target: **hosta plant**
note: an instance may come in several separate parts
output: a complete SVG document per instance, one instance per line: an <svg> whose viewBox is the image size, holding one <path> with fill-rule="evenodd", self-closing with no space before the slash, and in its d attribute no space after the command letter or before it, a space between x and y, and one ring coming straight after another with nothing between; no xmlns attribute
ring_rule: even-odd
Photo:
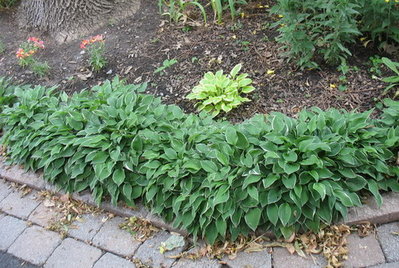
<svg viewBox="0 0 399 268"><path fill-rule="evenodd" d="M107 81L102 85L69 96L52 88L37 87L16 91L17 103L4 109L1 117L4 123L4 134L1 141L8 149L9 161L34 170L43 170L44 178L71 193L90 189L96 201L100 202L106 195L115 204L121 200L133 206L136 201L140 201L177 227L185 228L194 238L203 237L211 243L223 239L235 240L240 234L245 235L260 228L273 231L276 235L288 238L295 232L318 229L346 216L348 208L361 205L361 196L373 195L378 205L382 203L381 191L399 191L399 168L395 163L399 146L399 102L385 101L386 106L380 119L369 118L372 111L362 113L333 110L324 111L317 109L301 112L296 119L279 113L256 116L236 126L227 121L216 121L205 114L184 114L178 106L162 104L158 98L140 93L145 89L145 85L128 85L116 78L112 82Z"/></svg>
<svg viewBox="0 0 399 268"><path fill-rule="evenodd" d="M206 73L203 78L197 86L193 88L192 93L188 94L187 98L191 100L195 99L200 101L198 104L198 109L211 113L213 117L218 115L221 111L228 112L245 102L251 101L247 98L240 95L252 92L255 88L251 86L252 80L248 78L248 74L244 73L239 75L238 74L242 66L241 64L237 64L228 75L224 74L222 70L217 71L215 74L211 72Z"/></svg>

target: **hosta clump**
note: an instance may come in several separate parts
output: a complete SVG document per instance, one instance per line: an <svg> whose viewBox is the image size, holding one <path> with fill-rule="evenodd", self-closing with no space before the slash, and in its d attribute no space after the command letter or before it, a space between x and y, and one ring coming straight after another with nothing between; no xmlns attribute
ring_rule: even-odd
<svg viewBox="0 0 399 268"><path fill-rule="evenodd" d="M380 191L399 191L399 167L394 163L399 145L399 103L386 100L386 106L381 119L369 119L370 112L362 113L318 110L302 111L296 119L277 113L267 116L257 116L241 124L213 121L206 113L185 115L177 106L162 105L159 99L139 93L145 89L145 85L127 85L116 78L90 90L68 96L53 89L38 87L16 92L19 102L4 110L5 134L2 141L8 147L10 161L34 170L43 169L45 178L70 192L91 189L97 202L101 202L103 196L110 196L113 203L122 200L131 205L137 200L141 200L156 213L184 228L195 237L204 237L211 243L223 238L236 239L239 234L247 234L259 228L272 230L279 236L289 237L292 233L310 229L316 231L323 225L328 224L347 214L347 208L361 204L360 193L371 193L380 205L382 201Z"/></svg>
<svg viewBox="0 0 399 268"><path fill-rule="evenodd" d="M244 102L251 101L245 97L240 97L244 93L251 93L255 88L251 86L252 80L248 78L248 74L244 73L244 74L237 75L241 69L242 65L238 63L231 71L229 75L225 75L222 70L217 71L215 74L211 72L206 73L203 78L197 86L193 88L192 93L186 96L189 99L199 100L198 107L200 111L203 110L212 114L212 116L217 116L221 111L228 112L235 108Z"/></svg>

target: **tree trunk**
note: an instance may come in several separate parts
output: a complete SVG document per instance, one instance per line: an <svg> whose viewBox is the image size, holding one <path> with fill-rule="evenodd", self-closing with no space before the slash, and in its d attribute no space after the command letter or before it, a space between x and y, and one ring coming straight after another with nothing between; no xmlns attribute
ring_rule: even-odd
<svg viewBox="0 0 399 268"><path fill-rule="evenodd" d="M46 32L55 36L58 41L67 41L75 38L81 35L87 34L108 23L113 23L135 13L138 9L140 5L140 0L23 0L18 11L19 26L30 29L36 29L42 32Z"/></svg>

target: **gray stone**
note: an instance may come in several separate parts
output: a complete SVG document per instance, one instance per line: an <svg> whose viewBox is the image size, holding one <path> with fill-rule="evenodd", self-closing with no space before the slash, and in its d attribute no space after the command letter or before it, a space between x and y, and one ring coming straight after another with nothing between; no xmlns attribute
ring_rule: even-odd
<svg viewBox="0 0 399 268"><path fill-rule="evenodd" d="M5 180L4 179L0 179L0 201L2 200L11 193L12 189L11 191L9 184L5 182Z"/></svg>
<svg viewBox="0 0 399 268"><path fill-rule="evenodd" d="M60 235L54 232L49 231L37 226L33 226L26 229L17 239L11 246L7 252L17 257L34 264L39 265L43 265L48 258L52 253L57 246L61 243Z"/></svg>
<svg viewBox="0 0 399 268"><path fill-rule="evenodd" d="M93 237L93 244L101 248L116 254L126 256L131 256L141 244L141 242L136 241L128 232L120 229L119 225L124 222L122 218L116 217L105 222L97 234Z"/></svg>
<svg viewBox="0 0 399 268"><path fill-rule="evenodd" d="M273 248L273 268L283 268L288 267L293 264L295 264L295 268L319 268L326 267L328 263L324 257L320 255L309 255L306 259L296 254L290 254L287 249L283 248L277 248Z"/></svg>
<svg viewBox="0 0 399 268"><path fill-rule="evenodd" d="M256 268L260 267L265 268L271 268L272 266L271 254L264 250L264 251L248 253L244 252L239 252L236 257L232 260L228 259L227 257L223 258L223 261L225 261L229 267L234 268Z"/></svg>
<svg viewBox="0 0 399 268"><path fill-rule="evenodd" d="M102 215L94 215L88 214L90 215L83 215L80 220L75 221L71 227L68 231L68 234L73 237L84 241L91 241L98 231L99 231L103 224L102 219Z"/></svg>
<svg viewBox="0 0 399 268"><path fill-rule="evenodd" d="M107 253L101 257L95 264L93 268L136 268L135 264L127 260L110 253Z"/></svg>
<svg viewBox="0 0 399 268"><path fill-rule="evenodd" d="M394 262L396 263L386 263L374 266L370 266L367 268L398 268L399 266L399 262Z"/></svg>
<svg viewBox="0 0 399 268"><path fill-rule="evenodd" d="M6 216L6 215L0 212L0 220Z"/></svg>
<svg viewBox="0 0 399 268"><path fill-rule="evenodd" d="M377 228L377 233L379 241L385 256L387 262L399 262L399 222L395 222L397 223L386 224L382 225L381 226Z"/></svg>
<svg viewBox="0 0 399 268"><path fill-rule="evenodd" d="M366 205L359 207L353 207L348 210L348 219L344 222L349 225L350 225L367 221L371 222L375 224L382 224L397 221L399 221L399 193L391 192L383 194L383 203L380 209L375 201L375 199L371 197L366 201Z"/></svg>
<svg viewBox="0 0 399 268"><path fill-rule="evenodd" d="M21 220L14 217L8 216L6 216L1 219L0 220L0 250L6 251L8 248L17 238L27 227L25 222Z"/></svg>
<svg viewBox="0 0 399 268"><path fill-rule="evenodd" d="M164 231L160 231L151 238L147 240L140 246L135 254L135 258L139 259L143 263L153 267L171 267L175 260L167 257L169 256L178 255L183 251L184 247L177 248L171 251L166 252L165 254L161 254L159 248L162 242L164 242L172 235Z"/></svg>
<svg viewBox="0 0 399 268"><path fill-rule="evenodd" d="M82 242L77 241L71 238L67 238L59 245L48 259L43 268L73 267L86 268L91 268L95 262L99 259L102 254L101 250L92 246L86 244Z"/></svg>
<svg viewBox="0 0 399 268"><path fill-rule="evenodd" d="M344 262L344 267L353 268L370 266L384 263L385 261L384 255L376 238L372 235L362 238L355 234L351 234L347 239L348 243L348 248L349 252L347 261Z"/></svg>
<svg viewBox="0 0 399 268"><path fill-rule="evenodd" d="M15 165L11 166L6 165L3 161L0 164L0 176L4 178L9 181L15 182L21 184L25 184L30 187L38 190L43 189L45 183L40 172L37 173L30 171L27 172L20 166Z"/></svg>
<svg viewBox="0 0 399 268"><path fill-rule="evenodd" d="M206 268L221 268L222 266L217 260L213 260L206 258L202 258L200 259L195 260L187 259L180 259L174 266L173 264L173 268L199 268L197 267Z"/></svg>
<svg viewBox="0 0 399 268"><path fill-rule="evenodd" d="M39 268L38 266L31 264L17 258L12 255L5 252L0 251L0 267L5 268Z"/></svg>
<svg viewBox="0 0 399 268"><path fill-rule="evenodd" d="M13 191L4 199L0 202L0 209L6 213L20 218L27 219L31 213L39 204L40 203L36 200L36 196L35 192L33 192L27 195L22 197L21 195L22 194L17 191Z"/></svg>
<svg viewBox="0 0 399 268"><path fill-rule="evenodd" d="M54 207L47 207L42 203L40 203L36 208L30 215L28 219L30 221L34 223L43 227L45 227L49 226L52 221L56 221L58 219L62 217L55 209Z"/></svg>

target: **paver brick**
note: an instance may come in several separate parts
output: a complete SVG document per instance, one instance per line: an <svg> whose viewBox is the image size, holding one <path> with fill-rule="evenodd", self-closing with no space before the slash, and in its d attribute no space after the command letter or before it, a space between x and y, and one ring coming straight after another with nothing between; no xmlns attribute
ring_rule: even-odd
<svg viewBox="0 0 399 268"><path fill-rule="evenodd" d="M12 255L5 252L0 251L0 267L5 268L39 268L38 266L28 263L13 256Z"/></svg>
<svg viewBox="0 0 399 268"><path fill-rule="evenodd" d="M136 266L135 264L127 260L117 256L111 253L106 253L96 262L93 268L135 268Z"/></svg>
<svg viewBox="0 0 399 268"><path fill-rule="evenodd" d="M239 252L236 257L235 259L231 260L225 257L222 261L225 261L229 267L234 268L256 268L260 267L265 268L271 268L272 266L271 254L264 250L264 251L249 253L243 252Z"/></svg>
<svg viewBox="0 0 399 268"><path fill-rule="evenodd" d="M119 217L115 217L105 222L97 234L93 237L93 244L101 248L116 254L126 256L131 256L141 244L141 242L136 241L128 232L120 229L119 226L123 221L123 219Z"/></svg>
<svg viewBox="0 0 399 268"><path fill-rule="evenodd" d="M176 260L166 257L168 256L177 255L183 251L183 247L177 248L171 251L166 252L165 254L161 254L159 248L162 242L166 241L171 235L165 231L160 231L151 238L145 241L138 249L134 257L138 259L145 264L154 267L170 267Z"/></svg>
<svg viewBox="0 0 399 268"><path fill-rule="evenodd" d="M396 263L386 263L374 266L370 266L367 268L398 268L399 266L399 262L394 262Z"/></svg>
<svg viewBox="0 0 399 268"><path fill-rule="evenodd" d="M319 255L315 255L309 256L306 259L296 254L291 254L284 248L273 248L273 268L283 268L290 267L290 265L295 264L295 268L321 268L327 266L327 261L323 256Z"/></svg>
<svg viewBox="0 0 399 268"><path fill-rule="evenodd" d="M180 259L177 263L172 266L174 268L199 268L197 267L206 268L221 268L222 266L217 260L213 260L206 258L202 258L200 259L195 260L185 259Z"/></svg>
<svg viewBox="0 0 399 268"><path fill-rule="evenodd" d="M50 231L44 229L38 226L33 226L26 229L8 249L8 253L9 253L19 258L37 265L43 265L48 258L52 253L57 246L61 243L61 239L58 233Z"/></svg>
<svg viewBox="0 0 399 268"><path fill-rule="evenodd" d="M366 221L369 221L375 224L382 224L391 222L395 221L399 221L399 193L391 192L383 194L383 203L381 207L378 207L374 198L370 197L365 203L367 204L360 207L353 207L348 210L348 219L344 222L349 225L350 225Z"/></svg>
<svg viewBox="0 0 399 268"><path fill-rule="evenodd" d="M79 241L77 241L71 238L67 238L58 246L48 259L43 268L73 267L86 268L93 268L94 263L99 259L103 252L99 249Z"/></svg>
<svg viewBox="0 0 399 268"><path fill-rule="evenodd" d="M347 262L346 260L343 267L349 267L353 268L364 267L380 264L384 263L385 261L384 255L376 238L372 235L362 238L355 234L351 234L347 239L348 243L348 248L349 252Z"/></svg>
<svg viewBox="0 0 399 268"><path fill-rule="evenodd" d="M386 224L382 225L381 226L377 228L377 234L383 251L387 262L399 262L399 222L395 222L397 223Z"/></svg>
<svg viewBox="0 0 399 268"><path fill-rule="evenodd" d="M12 189L10 189L10 187L6 182L4 179L0 179L0 201L4 199L6 197L11 193Z"/></svg>
<svg viewBox="0 0 399 268"><path fill-rule="evenodd" d="M27 227L25 222L21 220L11 216L4 216L0 221L0 250L6 251L9 247L17 238Z"/></svg>
<svg viewBox="0 0 399 268"><path fill-rule="evenodd" d="M28 219L30 221L43 227L48 227L51 222L56 220L56 219L61 217L61 215L53 208L55 207L46 207L42 201L34 210L30 215Z"/></svg>
<svg viewBox="0 0 399 268"><path fill-rule="evenodd" d="M83 215L80 220L78 220L73 223L73 228L68 229L68 234L73 237L82 240L87 241L91 241L98 231L99 231L103 224L101 215L94 215L88 214L90 215Z"/></svg>
<svg viewBox="0 0 399 268"><path fill-rule="evenodd" d="M36 189L41 189L44 187L45 183L40 172L35 172L37 173L30 171L26 172L22 167L15 165L9 166L4 163L0 157L0 176L10 181L17 182L15 183L25 184L30 187Z"/></svg>
<svg viewBox="0 0 399 268"><path fill-rule="evenodd" d="M20 218L27 219L28 217L31 213L39 204L39 203L36 199L35 201L36 195L35 191L23 197L20 195L22 194L17 191L13 191L4 199L0 202L0 209L6 213Z"/></svg>

